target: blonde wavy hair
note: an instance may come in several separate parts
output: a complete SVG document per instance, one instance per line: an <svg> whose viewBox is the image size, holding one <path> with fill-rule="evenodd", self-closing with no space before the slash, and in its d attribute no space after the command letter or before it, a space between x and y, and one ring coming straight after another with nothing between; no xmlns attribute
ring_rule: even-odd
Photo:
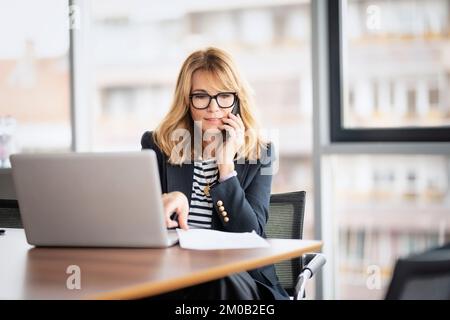
<svg viewBox="0 0 450 320"><path fill-rule="evenodd" d="M249 87L246 82L239 73L231 57L228 53L220 49L211 47L205 49L196 51L189 55L183 64L178 76L173 101L168 112L162 121L158 126L153 133L153 138L156 144L165 155L169 157L169 163L180 165L188 160L193 158L195 153L193 141L194 133L194 123L191 116L190 109L190 101L189 96L191 92L192 84L192 77L195 71L200 70L207 71L218 83L220 87L218 90L232 91L237 93L240 104L240 115L245 127L245 142L238 154L249 160L256 160L260 158L262 149L267 148L267 142L263 140L259 134L259 125L257 121L253 110L254 106ZM191 141L190 155L188 148L184 148L179 152L174 153L173 151L180 142L173 138L173 133L178 129L182 129L186 130L190 133ZM182 141L183 144L189 141Z"/></svg>

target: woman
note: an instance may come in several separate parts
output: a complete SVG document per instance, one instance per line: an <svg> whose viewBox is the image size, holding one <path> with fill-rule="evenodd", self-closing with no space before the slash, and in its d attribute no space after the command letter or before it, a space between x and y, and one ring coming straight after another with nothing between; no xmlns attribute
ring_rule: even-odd
<svg viewBox="0 0 450 320"><path fill-rule="evenodd" d="M166 211L167 226L206 228L230 232L255 232L264 237L264 228L267 221L272 177L270 172L273 152L271 145L264 142L258 135L258 128L252 109L252 104L247 86L239 74L230 56L225 52L215 47L193 52L185 61L178 76L173 103L168 113L154 132L146 132L142 137L141 144L143 149L153 149L157 155L163 193L163 199L170 197L172 202L183 203L183 198L188 199L189 211L187 215L178 209L178 222L170 219L170 210ZM280 285L273 265L229 276L219 280L177 291L164 297L233 299L288 299L287 293ZM224 142L222 133L227 133Z"/></svg>

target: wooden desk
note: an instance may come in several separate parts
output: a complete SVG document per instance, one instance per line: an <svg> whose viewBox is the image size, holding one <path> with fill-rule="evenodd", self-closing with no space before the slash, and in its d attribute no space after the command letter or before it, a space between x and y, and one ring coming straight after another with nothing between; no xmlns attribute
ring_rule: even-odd
<svg viewBox="0 0 450 320"><path fill-rule="evenodd" d="M318 241L273 239L269 240L270 248L197 251L182 249L178 245L165 249L67 248L36 248L27 244L23 229L6 229L6 234L0 237L0 299L130 299L150 296L220 278L229 274L249 270L269 264L296 257L308 252L314 252L320 250L322 243ZM66 281L72 275L65 272L70 265L78 265L81 271L81 289L67 290Z"/></svg>

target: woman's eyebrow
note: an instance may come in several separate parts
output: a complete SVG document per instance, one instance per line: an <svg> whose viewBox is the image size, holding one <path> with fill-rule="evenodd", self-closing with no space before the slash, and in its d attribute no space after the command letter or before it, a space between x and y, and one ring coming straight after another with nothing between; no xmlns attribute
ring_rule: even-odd
<svg viewBox="0 0 450 320"><path fill-rule="evenodd" d="M192 91L195 92L201 92L208 93L206 90L202 89L196 89Z"/></svg>

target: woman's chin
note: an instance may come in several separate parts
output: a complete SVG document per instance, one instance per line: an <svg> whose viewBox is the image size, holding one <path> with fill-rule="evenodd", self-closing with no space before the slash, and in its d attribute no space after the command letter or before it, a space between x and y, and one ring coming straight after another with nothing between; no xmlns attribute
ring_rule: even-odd
<svg viewBox="0 0 450 320"><path fill-rule="evenodd" d="M206 131L211 131L211 133L218 131L216 132L219 132L220 131L219 126L219 124L203 123L203 130Z"/></svg>

